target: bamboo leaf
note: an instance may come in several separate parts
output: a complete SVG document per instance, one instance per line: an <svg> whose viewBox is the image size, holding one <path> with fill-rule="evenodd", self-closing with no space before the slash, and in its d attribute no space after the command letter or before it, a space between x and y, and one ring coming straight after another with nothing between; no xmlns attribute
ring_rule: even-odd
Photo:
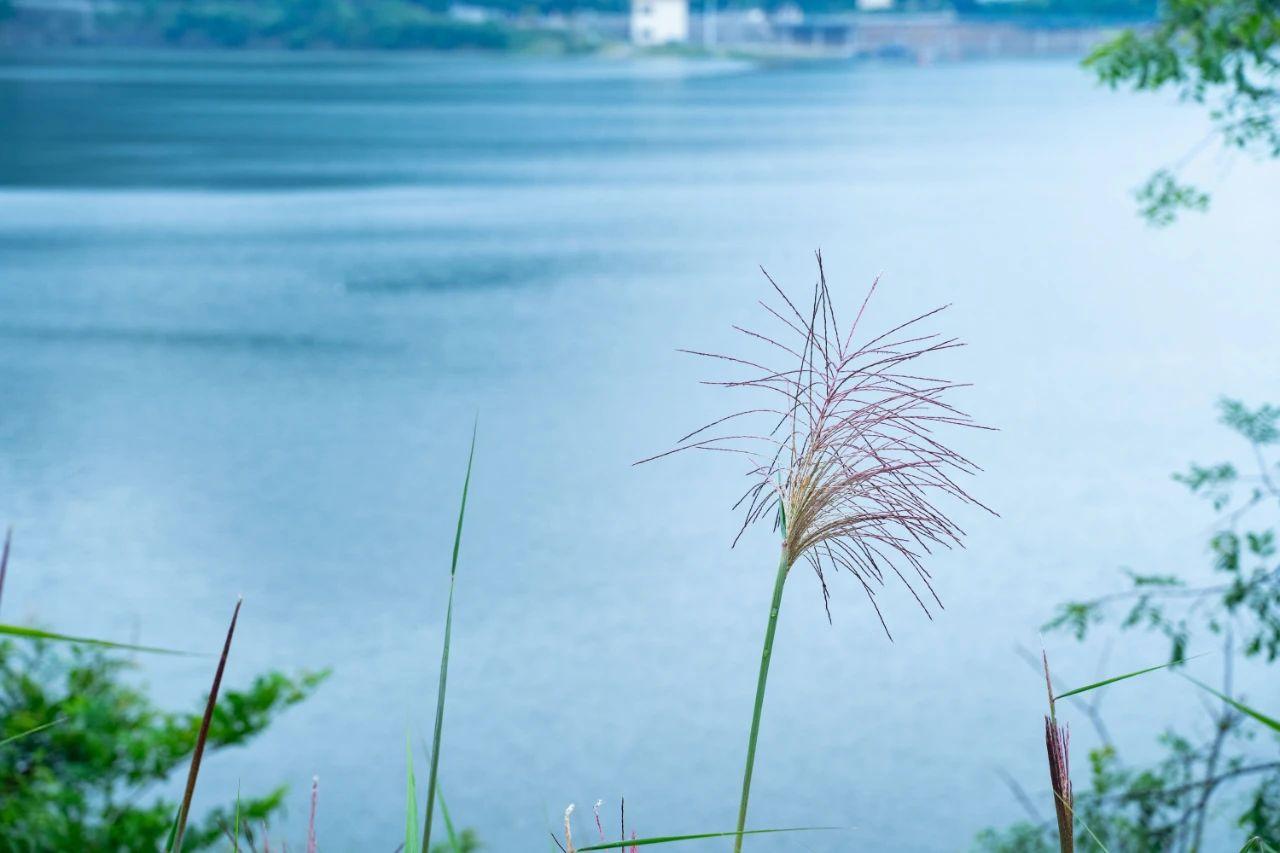
<svg viewBox="0 0 1280 853"><path fill-rule="evenodd" d="M461 538L474 457L478 427L478 416L473 430L452 554L448 596L433 738L431 750L424 823L421 844L421 851L429 851L437 780L445 703L450 646L454 588L459 555Z"/></svg>
<svg viewBox="0 0 1280 853"><path fill-rule="evenodd" d="M797 828L784 828L702 833L644 838L597 844L576 848L581 853L617 849L633 846L643 846L715 838L740 837L750 835L840 830L842 827L799 827Z"/></svg>
<svg viewBox="0 0 1280 853"><path fill-rule="evenodd" d="M1222 700L1247 716L1252 718L1275 731L1280 732L1280 722L1224 694L1204 683L1190 676L1183 676L1193 683Z"/></svg>
<svg viewBox="0 0 1280 853"><path fill-rule="evenodd" d="M1062 699L1088 692L1118 682L1187 662L1201 655L1190 658L1183 658L1106 679L1066 691L1053 697L1055 702Z"/></svg>

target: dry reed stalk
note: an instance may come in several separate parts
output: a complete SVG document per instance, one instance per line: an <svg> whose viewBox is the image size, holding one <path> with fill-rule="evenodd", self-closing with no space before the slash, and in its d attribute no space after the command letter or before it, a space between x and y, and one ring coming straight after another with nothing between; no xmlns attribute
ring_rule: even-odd
<svg viewBox="0 0 1280 853"><path fill-rule="evenodd" d="M218 695L242 602L238 598L215 673L206 707L199 731L179 812L169 853L181 853L185 831L199 771Z"/></svg>

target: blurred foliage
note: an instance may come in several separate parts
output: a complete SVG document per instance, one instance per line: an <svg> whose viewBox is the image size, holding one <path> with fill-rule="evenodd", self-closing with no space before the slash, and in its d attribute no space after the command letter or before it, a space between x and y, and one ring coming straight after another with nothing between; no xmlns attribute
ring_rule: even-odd
<svg viewBox="0 0 1280 853"><path fill-rule="evenodd" d="M0 853L42 853L46 851L154 851L162 848L179 805L156 791L189 761L203 713L203 697L197 711L172 713L158 710L143 690L131 684L129 675L135 664L121 655L83 647L0 641L0 740L58 720L58 724L0 747ZM328 673L303 673L294 678L273 672L256 677L246 691L227 690L221 695L212 718L207 749L214 751L244 744L265 729L284 710L310 696ZM235 803L214 811L189 829L185 850L210 848L234 826ZM285 788L278 788L263 796L239 801L240 824L262 823L281 808Z"/></svg>
<svg viewBox="0 0 1280 853"><path fill-rule="evenodd" d="M482 850L483 846L479 841L478 837L472 829L464 829L458 834L455 845L451 839L431 846L431 853L476 853Z"/></svg>
<svg viewBox="0 0 1280 853"><path fill-rule="evenodd" d="M1068 22L1104 19L1115 19L1148 21L1156 15L1157 7L1155 0L1019 0L1015 2L983 2L979 0L953 0L954 7L963 14L990 17L1021 19L1037 16L1046 16Z"/></svg>
<svg viewBox="0 0 1280 853"><path fill-rule="evenodd" d="M1267 405L1252 409L1237 400L1222 400L1219 419L1247 444L1253 472L1244 474L1232 462L1193 466L1173 478L1212 506L1217 520L1207 542L1211 581L1196 586L1180 575L1127 573L1129 588L1094 600L1064 603L1044 629L1066 631L1081 641L1108 623L1123 631L1147 631L1166 639L1170 661L1182 661L1190 647L1201 648L1214 639L1222 645L1224 668L1223 693L1230 695L1233 660L1241 658L1272 665L1280 654L1280 571L1275 526L1280 517L1280 465L1268 458L1280 444L1280 408ZM1077 778L1076 809L1078 820L1110 850L1158 853L1202 850L1207 823L1214 810L1214 798L1231 789L1238 794L1234 806L1238 840L1216 838L1210 848L1239 850L1246 843L1280 845L1280 743L1241 723L1240 713L1225 704L1213 713L1211 729L1203 739L1168 730L1157 738L1164 757L1154 763L1137 766L1125 763L1100 721L1096 707L1085 707L1104 745L1089 754L1088 792ZM1050 821L1034 821L980 834L974 848L989 853L1038 853L1058 850L1055 827Z"/></svg>
<svg viewBox="0 0 1280 853"><path fill-rule="evenodd" d="M571 53L588 47L581 37L567 31L524 28L495 15L486 20L461 19L448 14L452 4L439 0L192 0L185 2L149 2L126 8L129 15L160 32L167 43L178 45L209 45L233 47L277 45L294 49L323 48L540 50ZM509 12L538 11L523 0L518 4L497 0L483 4Z"/></svg>
<svg viewBox="0 0 1280 853"><path fill-rule="evenodd" d="M1273 158L1280 156L1280 125L1277 120L1280 98L1275 82L1280 66L1280 4L1274 0L1164 0L1160 5L1159 23L1151 30L1130 30L1098 47L1085 62L1104 85L1150 91L1174 88L1182 98L1207 107L1217 136L1229 147ZM1207 209L1208 195L1177 180L1176 169L1160 169L1136 192L1143 216L1154 225L1168 225L1181 211Z"/></svg>

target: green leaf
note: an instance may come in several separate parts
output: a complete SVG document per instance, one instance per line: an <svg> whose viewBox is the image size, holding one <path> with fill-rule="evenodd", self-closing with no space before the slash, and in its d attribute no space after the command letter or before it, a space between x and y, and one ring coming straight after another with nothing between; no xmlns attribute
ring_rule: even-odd
<svg viewBox="0 0 1280 853"><path fill-rule="evenodd" d="M1053 697L1055 701L1080 694L1131 678L1184 663L1196 657L1184 659L1180 658L1158 665L1109 678L1066 691Z"/></svg>
<svg viewBox="0 0 1280 853"><path fill-rule="evenodd" d="M1242 713L1252 718L1275 731L1280 732L1280 722L1220 692L1206 684L1190 676L1183 675L1190 681L1233 707Z"/></svg>
<svg viewBox="0 0 1280 853"><path fill-rule="evenodd" d="M843 827L801 827L791 828L767 829L705 833L644 838L604 843L576 848L581 853L592 851L619 849L632 846L643 846L694 840L745 836L749 835L839 830Z"/></svg>
<svg viewBox="0 0 1280 853"><path fill-rule="evenodd" d="M198 653L155 647L119 643L46 631L30 627L0 624L0 635L24 639L65 642L121 650L184 656L204 656Z"/></svg>
<svg viewBox="0 0 1280 853"><path fill-rule="evenodd" d="M444 822L449 842L450 849L455 853L461 853L462 848L446 804L442 789L438 789L437 792L441 810L441 815Z"/></svg>
<svg viewBox="0 0 1280 853"><path fill-rule="evenodd" d="M1236 431L1252 443L1261 445L1275 443L1280 440L1280 407L1265 404L1251 411L1242 401L1224 398L1218 402L1221 413L1221 422Z"/></svg>
<svg viewBox="0 0 1280 853"><path fill-rule="evenodd" d="M418 843L417 828L418 824L416 783L414 774L412 750L408 735L406 734L407 779L406 784L406 835L402 853L418 853Z"/></svg>
<svg viewBox="0 0 1280 853"><path fill-rule="evenodd" d="M1140 207L1140 215L1153 227L1163 227L1174 223L1180 211L1192 211L1203 212L1208 209L1210 200L1207 194L1193 186L1179 182L1172 170L1160 169L1151 175L1145 183L1135 191L1134 195Z"/></svg>
<svg viewBox="0 0 1280 853"><path fill-rule="evenodd" d="M450 645L454 587L467 500L472 470L478 425L477 417L473 430L452 554L449 589L435 719L430 759L425 817L421 845L421 851L429 851L438 771L445 703Z"/></svg>

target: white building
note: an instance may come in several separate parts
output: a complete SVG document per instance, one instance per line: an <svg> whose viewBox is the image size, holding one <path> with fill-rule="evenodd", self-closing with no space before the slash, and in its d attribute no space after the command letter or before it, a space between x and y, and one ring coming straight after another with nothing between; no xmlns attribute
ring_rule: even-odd
<svg viewBox="0 0 1280 853"><path fill-rule="evenodd" d="M650 46L684 42L688 40L689 32L689 0L632 0L631 8L630 29L632 43L639 45Z"/></svg>

